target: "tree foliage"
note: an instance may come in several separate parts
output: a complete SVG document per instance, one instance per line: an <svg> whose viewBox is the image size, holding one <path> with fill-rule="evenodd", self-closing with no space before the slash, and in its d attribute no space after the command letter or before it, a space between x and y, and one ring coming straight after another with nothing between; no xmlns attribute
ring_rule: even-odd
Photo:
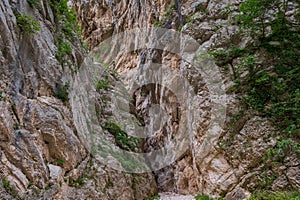
<svg viewBox="0 0 300 200"><path fill-rule="evenodd" d="M270 33L270 27L272 33L281 32L290 28L296 25L299 25L299 12L294 15L295 19L293 19L287 15L288 11L294 8L296 4L300 2L299 0L260 0L262 1L256 0L248 0L240 5L240 10L243 14L238 17L241 22L241 26L244 28L248 28L251 32L256 34L262 37L266 37L267 34Z"/></svg>
<svg viewBox="0 0 300 200"><path fill-rule="evenodd" d="M248 68L249 74L246 85L248 97L245 101L247 105L274 119L279 128L285 133L293 137L299 138L300 134L300 16L300 10L298 9L300 2L299 0L248 0L240 5L240 10L242 13L239 17L241 28L250 33L257 41L255 49L266 53L265 58L261 60L259 65L251 60L244 60Z"/></svg>

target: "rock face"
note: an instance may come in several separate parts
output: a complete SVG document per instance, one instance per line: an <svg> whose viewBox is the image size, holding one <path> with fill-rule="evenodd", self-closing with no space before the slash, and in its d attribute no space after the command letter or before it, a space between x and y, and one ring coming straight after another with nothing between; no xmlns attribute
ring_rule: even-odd
<svg viewBox="0 0 300 200"><path fill-rule="evenodd" d="M120 77L111 72L105 76L109 81L129 76L142 66L144 70L140 75L146 77L147 67L154 63L165 63L170 72L166 77L166 84L176 85L172 74L178 74L187 79L194 96L193 102L189 104L195 110L192 120L178 105L179 98L184 102L188 100L183 94L180 98L175 93L161 85L150 84L136 89L132 96L130 117L134 116L143 126L150 128L154 124L159 124L154 137L146 137L141 143L138 139L132 143L123 138L123 142L118 141L115 131L123 134L120 129L112 124L107 125L112 118L112 106L107 103L112 97L104 82L98 85L97 108L101 134L111 140L113 147L119 147L127 150L146 153L160 148L171 141L182 139L177 134L181 120L192 125L186 129L189 134L188 147L176 161L161 169L151 172L136 174L127 173L110 168L116 159L112 158L108 166L102 163L100 157L110 157L106 155L95 155L82 138L77 130L71 104L58 94L62 93L67 96L68 83L76 77L77 69L83 63L84 51L77 36L72 35L70 59L70 66L65 66L57 59L59 27L58 18L48 0L41 0L37 6L30 5L27 0L1 0L0 5L0 134L0 199L25 198L30 199L144 199L160 192L168 192L189 195L185 197L163 193L162 199L174 198L191 199L191 195L200 194L239 200L249 197L251 192L261 187L273 190L281 190L287 188L300 190L299 175L300 158L293 154L285 157L279 166L264 162L264 157L268 149L274 147L278 138L272 136L276 130L269 119L258 116L255 112L238 115L241 106L235 95L231 92L233 87L232 72L215 65L220 73L219 81L223 86L226 110L222 111L224 123L220 126L212 126L213 119L217 120L221 117L214 114L214 103L210 95L211 86L204 77L174 54L162 49L158 50L152 49L140 50L116 57L112 65L119 72ZM106 0L73 0L73 6L78 14L84 37L92 49L104 40L121 32L134 28L153 27L157 26L178 31L192 36L204 50L226 49L234 44L245 48L252 43L251 38L241 34L234 20L240 1L215 0L156 1L122 0L118 1ZM41 29L32 34L22 31L16 20L21 13L31 16L38 22ZM166 110L167 122L161 125L154 105L158 104ZM162 161L157 159L154 163L149 163L150 168ZM234 68L239 60L235 59L231 61ZM118 158L128 164L126 158ZM134 79L128 79L129 84Z"/></svg>
<svg viewBox="0 0 300 200"><path fill-rule="evenodd" d="M27 0L5 0L0 2L0 71L1 75L0 82L0 153L1 199L11 199L21 197L28 199L84 199L88 198L99 199L117 199L120 195L124 199L142 199L157 192L154 177L150 174L143 174L133 177L129 174L110 170L98 164L91 157L83 144L78 137L69 103L62 100L57 96L61 89L65 87L72 78L75 67L80 66L84 51L75 35L70 43L72 48L71 57L71 66L67 67L62 65L55 54L58 50L57 38L60 33L57 32L58 19L48 1L39 1L38 5L31 6ZM41 30L30 33L23 31L16 21L21 16L30 16L37 21ZM143 190L135 191L132 187L134 182L137 188L143 186ZM90 174L89 178L84 174L87 170ZM139 181L134 180L140 177Z"/></svg>
<svg viewBox="0 0 300 200"><path fill-rule="evenodd" d="M298 157L292 154L290 160L295 160L295 165L291 165L287 160L283 164L271 169L266 169L268 165L264 160L267 150L275 147L278 138L273 137L275 130L270 120L259 116L254 111L237 118L241 105L232 91L233 85L232 70L223 70L222 63L218 63L222 84L226 92L226 115L224 127L214 127L212 133L208 132L212 118L212 101L208 90L209 86L202 77L187 66L182 66L180 58L164 49L147 49L116 56L114 62L114 68L121 74L127 76L139 68L147 72L147 67L153 63L166 63L170 71L176 73L182 72L196 93L194 108L201 108L201 113L195 116L189 150L172 164L162 169L155 171L157 185L160 192L170 192L184 194L207 194L214 197L226 196L227 199L243 199L249 197L251 191L263 187L260 183L273 179L267 187L276 190L275 188L292 188L297 189L297 177L291 178L299 168ZM227 49L233 46L248 47L254 41L240 32L235 17L238 13L239 4L244 1L227 1L223 0L213 1L200 0L168 1L103 1L99 2L93 1L74 0L74 7L79 16L79 20L86 40L92 49L97 47L99 43L123 31L127 31L134 28L157 27L172 29L191 36L199 43L202 48L208 51L218 49ZM160 101L160 94L165 94L173 100L172 94L165 88L158 85L152 87L148 86L142 87L133 94L135 112L147 126L155 117L152 113L151 106L157 104L166 109L170 119L165 126L158 130L155 137L149 137L144 144L144 151L147 152L161 147L172 140L172 136L178 131L178 124L174 116L178 116L178 107L172 107L171 103ZM237 64L239 59L232 59L233 69ZM124 36L124 43L130 40L130 35ZM156 35L158 41L162 36ZM112 44L112 49L118 48ZM147 77L146 73L140 77Z"/></svg>
<svg viewBox="0 0 300 200"><path fill-rule="evenodd" d="M6 176L10 181L15 184L18 190L22 193L26 192L28 184L33 184L41 188L46 187L49 183L49 170L46 163L54 163L58 160L64 160L63 167L64 172L72 169L86 157L87 153L76 136L76 132L72 122L72 116L67 106L57 99L53 97L56 88L56 84L62 81L67 81L70 77L70 71L64 70L54 55L57 47L54 44L54 19L50 8L45 2L41 2L41 8L39 11L30 7L26 1L1 1L1 12L1 91L4 98L0 103L1 115L0 125L1 135L1 169L2 176ZM39 23L41 30L33 34L26 33L21 31L16 22L16 13L27 14L33 16ZM78 50L74 47L74 52Z"/></svg>

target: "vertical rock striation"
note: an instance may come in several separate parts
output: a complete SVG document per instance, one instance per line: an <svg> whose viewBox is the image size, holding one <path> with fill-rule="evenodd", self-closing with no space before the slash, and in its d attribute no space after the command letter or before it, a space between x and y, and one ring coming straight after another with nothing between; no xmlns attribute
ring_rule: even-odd
<svg viewBox="0 0 300 200"><path fill-rule="evenodd" d="M128 174L112 170L100 164L90 156L83 143L78 136L73 120L73 116L68 101L68 86L73 77L76 70L83 60L85 51L78 37L72 29L68 36L63 36L67 31L60 27L66 25L60 20L55 7L47 0L36 1L18 0L5 0L0 2L0 87L0 173L1 179L0 190L6 192L1 192L1 199L23 198L28 199L84 199L88 198L97 199L142 199L156 193L156 186L152 175L142 174L135 177ZM69 44L71 49L67 56L58 54L68 50ZM34 22L38 22L36 30L30 31ZM137 187L145 186L140 191L132 188L133 183ZM24 26L29 25L28 31ZM64 1L58 1L63 5Z"/></svg>
<svg viewBox="0 0 300 200"><path fill-rule="evenodd" d="M179 73L183 68L183 74L188 78L197 97L193 106L202 110L194 119L193 130L189 150L175 162L169 166L154 172L159 191L186 194L206 194L216 197L225 196L229 199L242 199L248 197L258 186L257 174L261 174L264 169L263 158L267 149L275 147L276 139L271 137L275 129L270 120L259 116L254 112L241 117L237 121L233 116L237 116L241 106L236 96L232 91L233 87L232 72L219 67L222 75L222 83L226 91L226 101L227 113L224 127L214 129L215 135L207 132L212 116L212 104L208 88L203 77L187 67L182 67L180 58L165 50L146 49L123 55L118 55L115 59L115 69L122 74L129 74L138 69L147 69L147 64L156 63L165 63L171 71ZM244 1L229 1L223 0L211 1L207 0L145 1L134 0L122 1L92 1L74 0L74 7L79 16L79 22L83 30L84 37L92 49L106 39L121 32L135 28L154 27L161 27L175 30L191 36L207 51L218 49L227 49L233 46L246 47L250 46L253 40L240 32L238 24L234 19L238 12L239 4ZM157 85L152 87L142 87L133 95L135 100L134 104L137 115L142 118L146 125L151 123L155 116L151 114L151 106L158 103L167 110L171 120L167 122L166 126L156 133L156 137L148 138L144 146L146 152L160 147L170 141L178 125L172 116L178 116L176 107L172 107L167 101L159 102L160 94L167 94L171 98L166 88ZM293 165L284 162L285 167L280 167L279 177L272 183L273 189L282 183L287 187L298 188L293 179L286 180L283 176L294 173ZM234 68L238 64L238 58L232 58L231 63ZM299 170L299 159L291 155L296 160L295 169ZM267 173L271 173L275 169L270 169ZM124 43L128 41L125 36Z"/></svg>

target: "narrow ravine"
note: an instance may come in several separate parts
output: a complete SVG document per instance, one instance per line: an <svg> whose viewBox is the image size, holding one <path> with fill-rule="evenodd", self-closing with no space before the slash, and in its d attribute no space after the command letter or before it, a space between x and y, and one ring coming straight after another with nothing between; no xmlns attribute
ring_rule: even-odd
<svg viewBox="0 0 300 200"><path fill-rule="evenodd" d="M299 76L300 6L297 0L265 0L85 0L1 0L0 6L0 199L43 199L148 200L159 199L163 200L218 199L235 200L250 199L298 199L300 195L299 118Z"/></svg>

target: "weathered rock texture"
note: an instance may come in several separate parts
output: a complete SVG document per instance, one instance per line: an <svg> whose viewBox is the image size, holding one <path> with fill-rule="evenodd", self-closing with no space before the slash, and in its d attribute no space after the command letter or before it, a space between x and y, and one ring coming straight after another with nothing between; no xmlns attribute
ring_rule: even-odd
<svg viewBox="0 0 300 200"><path fill-rule="evenodd" d="M54 55L56 48L54 44L54 22L53 15L49 6L44 1L41 10L31 9L26 1L1 1L1 8L1 91L4 98L0 103L1 115L0 125L1 135L1 172L11 183L16 185L17 189L22 193L26 192L29 183L42 188L46 187L49 183L50 178L48 164L55 163L60 159L65 161L62 166L64 172L72 169L86 157L87 153L76 136L76 132L72 122L72 115L67 106L57 99L53 97L56 88L56 84L66 81L70 78L70 73L68 70L64 71ZM42 30L32 34L21 32L19 28L16 24L16 14L17 12L34 16L38 21Z"/></svg>
<svg viewBox="0 0 300 200"><path fill-rule="evenodd" d="M225 126L221 129L216 129L216 135L207 135L206 131L211 119L211 100L209 96L208 87L201 76L193 73L192 69L183 68L183 75L187 77L195 92L197 101L193 105L203 111L196 118L189 148L175 163L153 173L130 174L114 170L103 164L87 151L77 132L69 104L56 97L57 90L74 78L75 69L83 62L83 51L77 39L72 42L72 67L63 67L55 57L57 49L55 44L57 20L47 0L41 0L39 7L31 8L26 0L1 0L0 5L0 165L1 172L0 199L12 199L20 197L28 199L143 199L159 192L169 192L194 195L199 193L217 197L224 196L228 199L242 199L248 197L251 192L267 183L270 190L293 189L300 189L299 176L300 158L292 154L283 159L281 166L262 162L267 149L275 146L277 138L273 138L274 127L270 120L261 117L254 113L248 113L235 118L241 107L232 90L232 72L220 69L227 94L227 113ZM233 19L237 12L240 1L215 0L157 1L123 0L118 1L108 0L73 0L74 8L78 14L84 37L93 49L101 42L115 34L129 29L158 26L180 31L191 36L204 48L208 50L219 48L226 49L233 45L245 47L251 44L251 39L241 34ZM122 74L129 74L142 64L148 64L152 62L165 63L173 72L180 73L180 59L169 52L150 49L120 56L115 62L115 68ZM177 131L179 113L177 107L168 101L162 102L171 118L156 137L146 139L143 147L136 148L145 152L156 149L172 139L172 134ZM166 94L167 90L160 87L141 88L135 92L134 110L136 117L147 125L152 118L148 114L151 106L160 96L150 99L150 94L157 90ZM30 15L39 22L41 30L33 34L23 33L17 25L16 18L17 13ZM101 110L109 113L99 117L100 124L106 122L110 112L107 107L100 105ZM232 63L234 67L239 60L235 59ZM106 135L111 133L102 131Z"/></svg>
<svg viewBox="0 0 300 200"><path fill-rule="evenodd" d="M201 193L217 197L224 196L228 199L243 199L248 197L252 191L264 186L259 184L272 178L270 187L274 190L286 188L299 189L298 179L295 175L299 168L299 157L291 155L280 165L266 169L263 159L267 149L275 147L276 139L272 137L276 131L270 120L261 117L255 112L237 116L241 106L236 97L232 92L232 72L224 70L220 67L223 78L223 83L227 92L227 113L225 126L217 132L218 137L204 133L210 123L211 103L207 87L200 76L194 75L192 71L187 70L183 71L187 77L191 76L190 81L201 101L195 103L203 110L202 115L198 116L195 124L197 131L193 133L193 137L189 151L171 165L155 172L157 184L160 191L187 194L194 194ZM74 0L74 6L78 14L85 38L92 48L112 35L134 28L140 28L157 26L181 31L193 37L204 48L208 50L221 49L227 49L233 46L246 47L251 45L252 40L240 32L234 18L238 13L238 5L244 1L207 0L197 1L193 0L181 1L141 1L137 0L119 1L93 1ZM170 69L177 72L181 69L180 64L180 59L166 51L152 50L146 50L120 56L115 61L115 68L122 74L129 74L137 68L145 64L153 62L161 63L166 62ZM152 91L158 90L157 94L166 92L158 85L157 88L142 88L134 94L136 111L139 117L143 118L145 123L149 122L149 111L157 96L151 99ZM157 148L169 141L177 125L175 120L170 120L165 130L160 131L155 138L149 138L145 144L145 151ZM177 115L175 109L165 103L164 107L169 107L170 115ZM235 58L232 62L234 68L239 61ZM124 43L128 42L125 36Z"/></svg>
<svg viewBox="0 0 300 200"><path fill-rule="evenodd" d="M154 178L151 173L138 175L134 177L128 174L111 170L99 164L89 156L88 152L78 137L69 104L56 97L57 90L71 80L75 68L79 66L83 59L83 50L75 35L72 43L72 67L63 67L54 55L57 49L55 45L57 19L54 15L52 9L47 0L40 1L40 5L32 8L26 0L5 0L0 2L0 95L0 175L2 180L0 186L0 199L9 199L23 197L27 199L119 199L142 199L157 192ZM18 13L32 16L39 24L41 30L31 34L21 31L16 22L16 17ZM136 190L132 187L134 183L136 188L143 186L143 190Z"/></svg>

